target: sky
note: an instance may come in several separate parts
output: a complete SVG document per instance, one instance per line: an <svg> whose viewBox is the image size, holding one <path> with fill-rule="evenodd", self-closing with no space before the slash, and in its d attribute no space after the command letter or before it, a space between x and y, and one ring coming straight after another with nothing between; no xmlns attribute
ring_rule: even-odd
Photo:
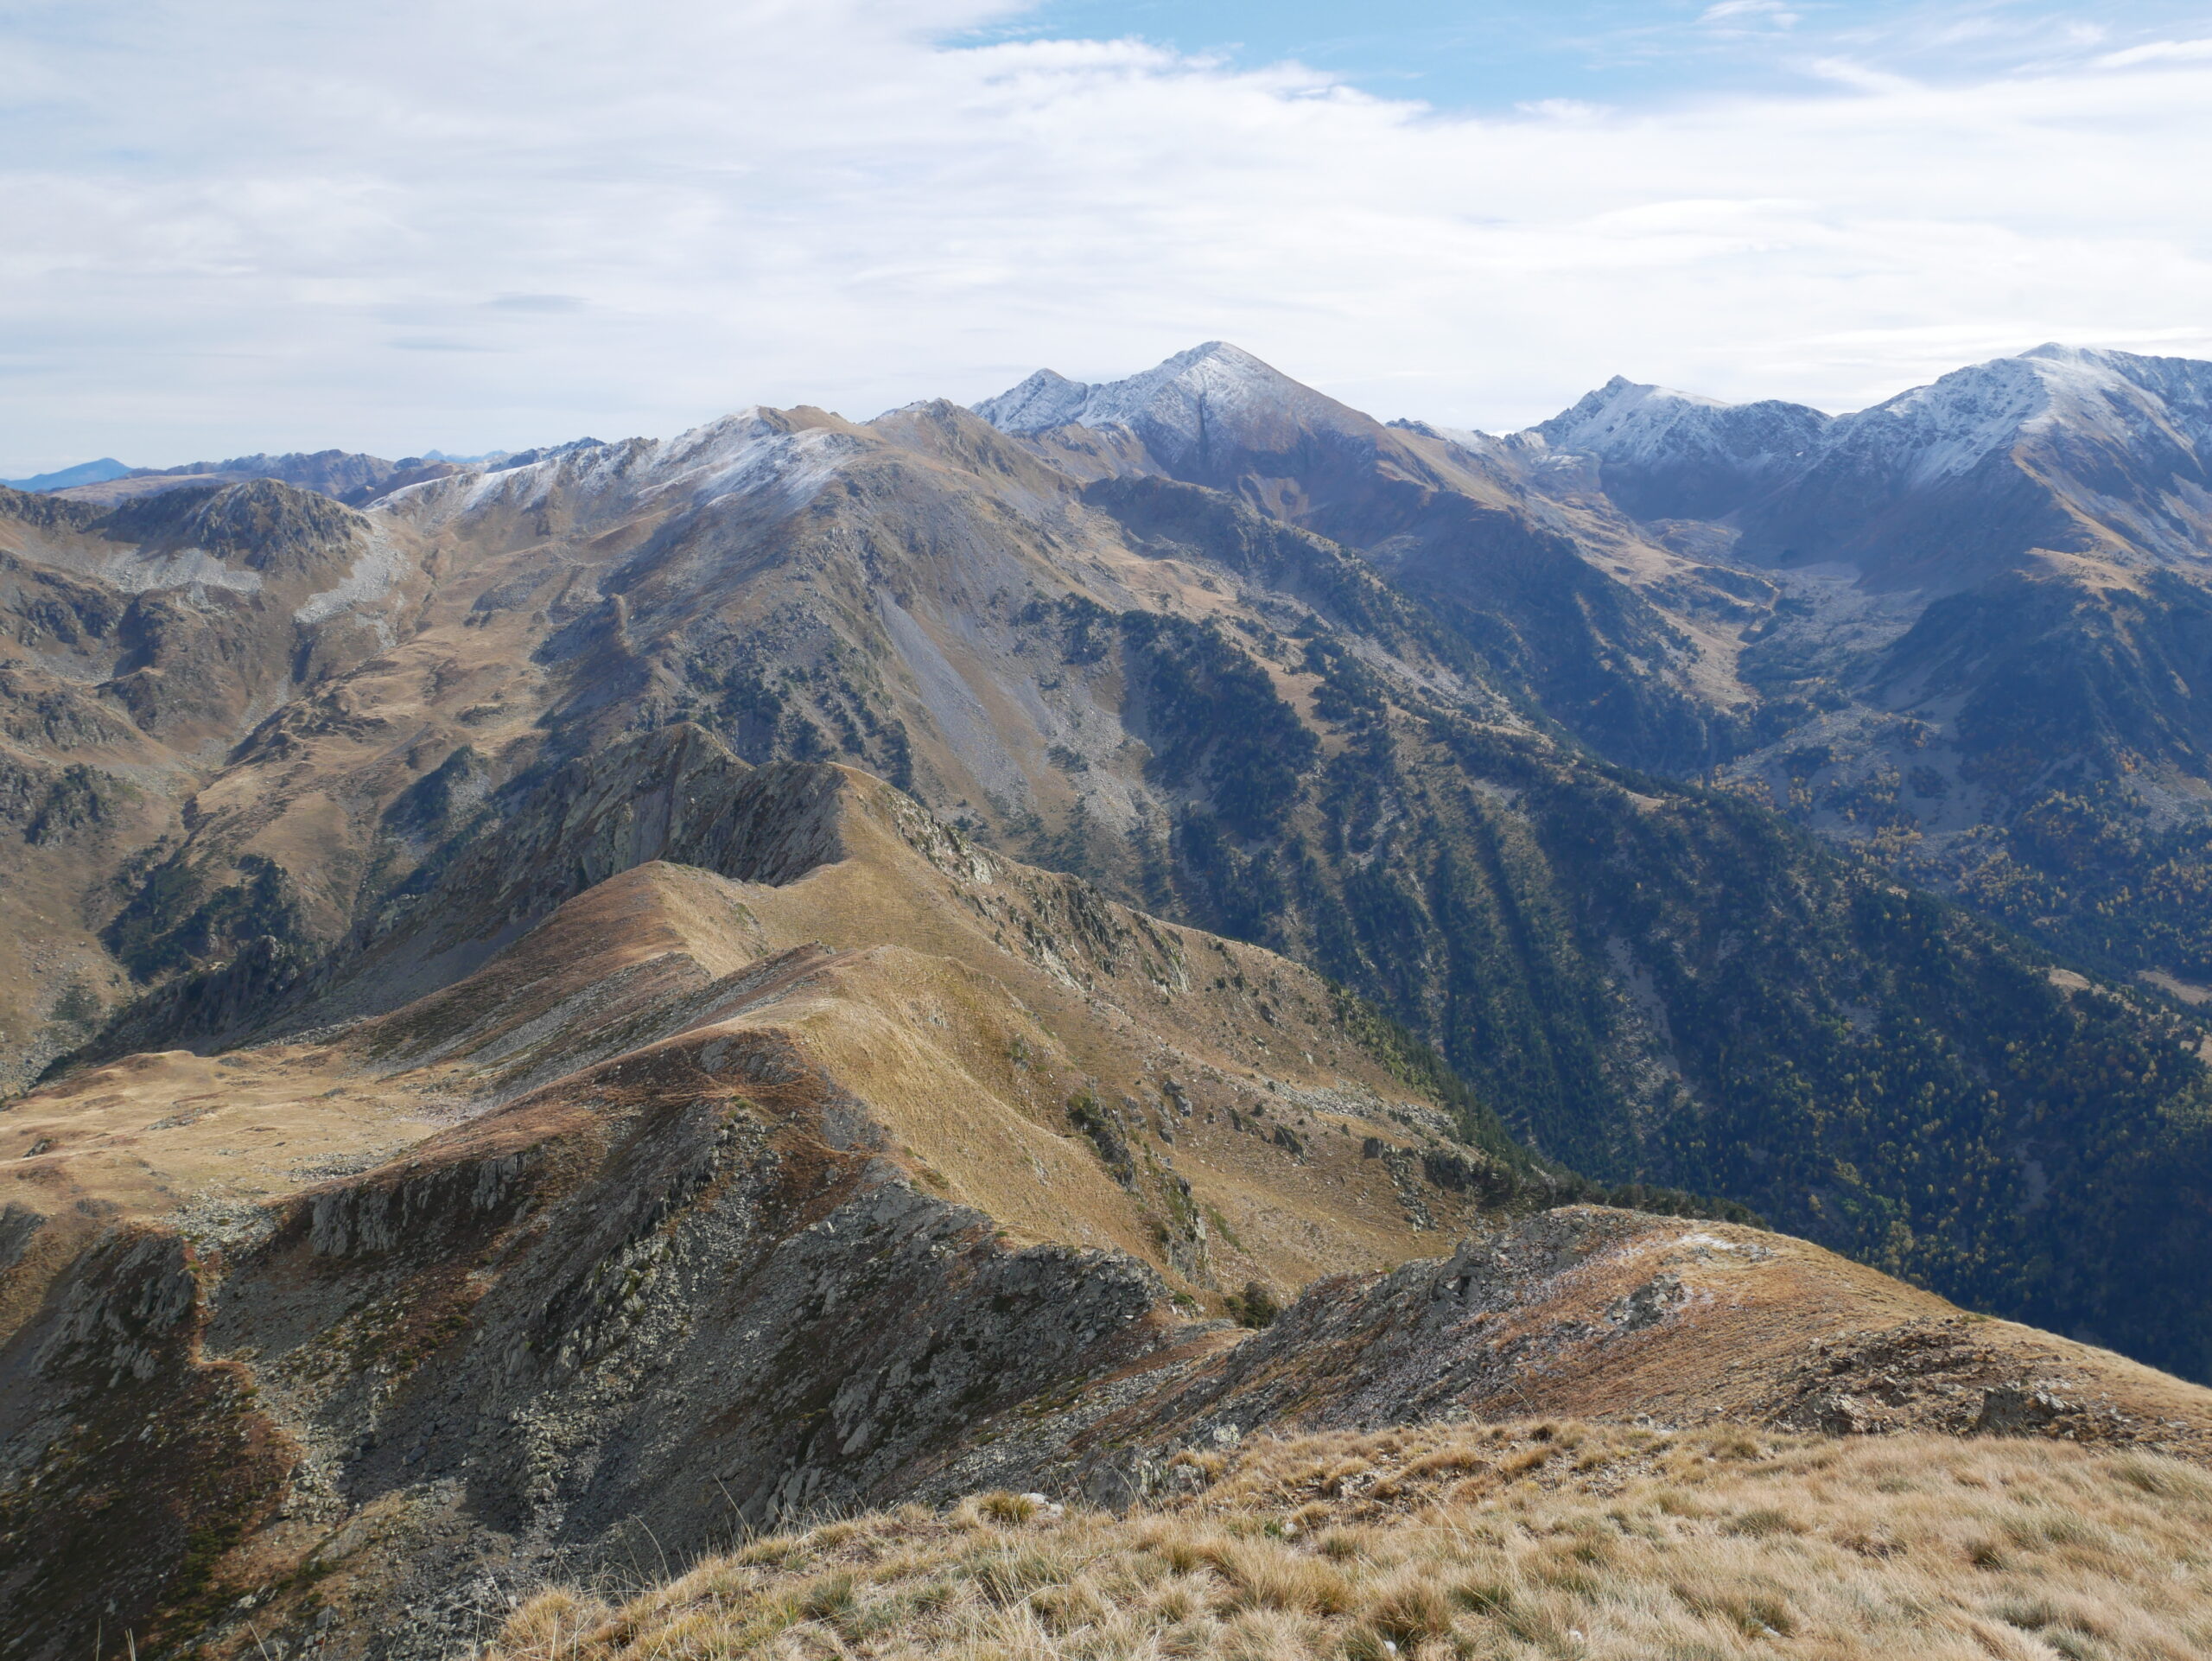
<svg viewBox="0 0 2212 1661"><path fill-rule="evenodd" d="M2040 0L384 0L371 8L302 7L294 0L0 0L0 477L113 455L140 466L333 446L392 456L671 432L750 404L815 404L860 419L927 396L972 402L1046 365L1082 379L1129 373L1205 339L1231 339L1300 379L1374 413L1503 430L1546 417L1616 372L1731 398L1782 397L1850 410L1968 362L2053 340L2212 358L2212 2L2063 5Z"/></svg>

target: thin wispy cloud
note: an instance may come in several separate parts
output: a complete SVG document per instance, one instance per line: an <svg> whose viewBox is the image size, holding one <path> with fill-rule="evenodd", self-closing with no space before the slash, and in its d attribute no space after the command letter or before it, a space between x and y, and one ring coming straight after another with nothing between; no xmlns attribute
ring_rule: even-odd
<svg viewBox="0 0 2212 1661"><path fill-rule="evenodd" d="M620 11L582 0L392 0L365 43L359 16L248 0L0 8L16 73L0 95L1 471L23 472L108 452L149 462L300 445L458 450L674 428L753 401L820 403L861 417L919 396L981 397L1044 362L1077 375L1126 372L1200 339L1229 337L1378 412L1492 426L1540 417L1617 370L1732 396L1786 395L1848 408L1950 366L1957 337L2018 350L2051 337L2212 353L2212 64L2190 53L2090 42L2064 62L1936 81L1844 53L1788 90L1621 108L1546 96L1481 116L1372 96L1317 69L1195 59L1140 40L956 39L1018 11L989 0L639 0Z"/></svg>
<svg viewBox="0 0 2212 1661"><path fill-rule="evenodd" d="M1788 28L1802 20L1800 14L1777 0L1719 0L1703 11L1698 21L1705 26L1725 25L1734 27L1758 24L1776 28Z"/></svg>
<svg viewBox="0 0 2212 1661"><path fill-rule="evenodd" d="M2212 39L2151 42L2102 55L2095 60L2099 67L2117 68L2162 62L2197 62L2212 60Z"/></svg>
<svg viewBox="0 0 2212 1661"><path fill-rule="evenodd" d="M1589 120L1614 112L1607 107L1578 99L1554 98L1524 102L1516 105L1516 110L1522 114L1562 120Z"/></svg>

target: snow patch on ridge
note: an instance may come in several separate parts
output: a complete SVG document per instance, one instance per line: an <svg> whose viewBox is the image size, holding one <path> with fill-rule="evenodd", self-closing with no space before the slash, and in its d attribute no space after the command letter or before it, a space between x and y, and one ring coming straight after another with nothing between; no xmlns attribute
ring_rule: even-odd
<svg viewBox="0 0 2212 1661"><path fill-rule="evenodd" d="M828 428L790 429L784 418L755 405L665 439L635 438L612 443L587 440L392 493L380 506L434 525L489 510L524 511L543 506L558 492L585 500L627 492L641 500L677 493L701 505L727 498L747 498L774 510L795 511L810 502L847 459L868 447L866 439Z"/></svg>
<svg viewBox="0 0 2212 1661"><path fill-rule="evenodd" d="M737 495L771 500L791 512L809 502L830 481L842 463L866 447L866 441L846 433L816 427L786 431L757 407L693 430L657 447L645 465L654 477L650 491L688 490L700 503Z"/></svg>
<svg viewBox="0 0 2212 1661"><path fill-rule="evenodd" d="M1386 423L1389 427L1447 443L1479 458L1492 459L1510 455L1520 448L1524 434L1501 436L1478 430L1445 425L1421 420L1401 417Z"/></svg>

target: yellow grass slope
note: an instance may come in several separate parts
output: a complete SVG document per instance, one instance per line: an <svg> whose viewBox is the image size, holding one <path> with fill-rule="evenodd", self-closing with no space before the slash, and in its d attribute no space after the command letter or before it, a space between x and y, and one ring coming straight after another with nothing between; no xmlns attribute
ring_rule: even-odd
<svg viewBox="0 0 2212 1661"><path fill-rule="evenodd" d="M755 1540L615 1607L572 1588L541 1592L508 1621L493 1653L501 1661L677 1661L728 1656L995 1661L1188 1657L1253 1661L1591 1658L1594 1661L1740 1661L1780 1655L1840 1661L2182 1661L2212 1651L2212 1478L2169 1458L2018 1441L1960 1441L1923 1436L1839 1441L1720 1429L1682 1432L1527 1422L1255 1440L1232 1454L1186 1457L1200 1491L1122 1518L1007 1493L982 1494L942 1515L912 1506Z"/></svg>

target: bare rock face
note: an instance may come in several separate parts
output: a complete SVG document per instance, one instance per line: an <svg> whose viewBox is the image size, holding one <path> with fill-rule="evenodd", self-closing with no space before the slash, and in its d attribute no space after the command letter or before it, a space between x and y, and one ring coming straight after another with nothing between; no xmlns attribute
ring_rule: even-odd
<svg viewBox="0 0 2212 1661"><path fill-rule="evenodd" d="M1096 1494L1133 1496L1177 1480L1173 1453L1234 1442L1251 1434L1566 1416L1681 1425L1720 1422L1761 1423L1839 1435L1924 1431L1956 1435L2035 1435L2133 1444L2212 1461L2212 1393L2109 1354L2029 1329L1961 1314L1935 1300L1795 1240L1740 1227L1575 1206L1537 1213L1463 1244L1452 1257L1413 1263L1384 1276L1319 1282L1262 1333L1198 1365L1084 1434L1054 1473Z"/></svg>
<svg viewBox="0 0 2212 1661"><path fill-rule="evenodd" d="M72 1653L105 1599L159 1642L180 1640L219 1612L202 1602L213 1559L245 1540L363 1578L364 1617L397 1597L431 1617L358 1639L381 1654L434 1656L461 1639L468 1575L489 1553L525 1562L615 1561L646 1537L677 1551L792 1516L895 1499L994 1413L1147 1354L1166 1333L1166 1288L1147 1265L1115 1252L1002 1244L988 1216L924 1192L881 1152L887 1128L782 1045L722 1043L607 1070L581 1086L522 1103L402 1163L308 1192L214 1247L156 1231L116 1236L86 1253L3 1353L10 1654ZM385 1550L322 1538L342 1524L402 1511L411 1518Z"/></svg>

